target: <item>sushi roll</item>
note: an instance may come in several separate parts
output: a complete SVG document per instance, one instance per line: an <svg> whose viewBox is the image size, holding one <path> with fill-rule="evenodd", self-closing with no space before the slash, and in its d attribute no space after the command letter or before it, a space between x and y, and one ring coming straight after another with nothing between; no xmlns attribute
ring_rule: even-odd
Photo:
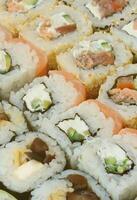
<svg viewBox="0 0 137 200"><path fill-rule="evenodd" d="M75 9L71 7L63 5L58 5L60 6L57 6L53 9L31 20L23 26L21 28L20 33L21 37L22 37L29 41L33 43L40 48L41 48L47 53L49 60L49 65L53 68L57 67L56 66L56 59L55 54L57 54L60 52L64 51L70 47L72 47L76 41L78 41L83 38L83 37L92 33L92 25L90 21L82 14Z"/></svg>
<svg viewBox="0 0 137 200"><path fill-rule="evenodd" d="M0 3L0 20L1 24L10 29L14 31L17 31L18 27L31 17L37 16L39 14L43 12L46 12L57 4L57 0L18 0L1 0Z"/></svg>
<svg viewBox="0 0 137 200"><path fill-rule="evenodd" d="M27 124L25 120L25 118L23 114L19 109L5 101L1 101L3 102L0 102L0 145L1 145L8 142L14 137L17 135L19 135L23 134L23 133L28 131Z"/></svg>
<svg viewBox="0 0 137 200"><path fill-rule="evenodd" d="M78 7L79 8L81 12L85 12L93 23L94 28L97 28L104 29L111 26L120 27L125 24L125 23L130 21L130 20L135 18L136 13L137 9L137 4L136 0L93 0L74 0L73 7L77 8Z"/></svg>
<svg viewBox="0 0 137 200"><path fill-rule="evenodd" d="M86 90L83 84L72 75L68 73L54 70L56 71L50 71L49 73L49 77L45 76L41 77L42 78L37 78L31 83L26 85L18 91L16 92L11 92L10 98L10 102L24 112L24 113L31 125L35 127L35 122L39 119L44 118L46 117L50 119L59 114L67 110L72 107L77 105L86 99Z"/></svg>
<svg viewBox="0 0 137 200"><path fill-rule="evenodd" d="M46 134L44 134L37 132L31 132L20 136L16 138L14 142L9 143L0 149L0 181L9 189L21 193L31 190L44 181L58 173L62 171L66 163L64 153L53 139L49 138Z"/></svg>
<svg viewBox="0 0 137 200"><path fill-rule="evenodd" d="M120 114L123 118L124 119L127 126L133 128L137 128L137 81L137 65L135 64L122 68L123 67L118 68L117 73L111 76L109 76L105 83L102 85L100 90L98 99L102 102L108 105L120 113Z"/></svg>
<svg viewBox="0 0 137 200"><path fill-rule="evenodd" d="M36 123L36 125L40 131L44 132L48 132L49 135L57 141L65 152L68 157L69 160L73 154L73 149L80 145L86 140L90 137L100 137L104 138L106 137L110 137L114 134L116 134L121 130L124 125L123 120L117 113L105 105L96 100L88 100L73 108L61 114L56 116L50 121L45 118L43 120L39 119Z"/></svg>
<svg viewBox="0 0 137 200"><path fill-rule="evenodd" d="M97 138L89 141L89 140L82 146L75 149L74 156L72 157L72 161L74 165L74 166L83 171L94 177L102 187L106 188L105 189L113 200L134 200L134 199L137 195L136 184L137 186L137 152L132 148L130 148L123 143L120 144L114 140L102 139Z"/></svg>
<svg viewBox="0 0 137 200"><path fill-rule="evenodd" d="M49 180L45 182L33 191L31 193L32 197L31 200L44 200L42 199L48 200L52 199L53 200L82 200L110 200L109 196L108 195L104 189L97 183L95 179L91 177L84 173L77 170L66 170L52 179Z"/></svg>
<svg viewBox="0 0 137 200"><path fill-rule="evenodd" d="M3 200L17 200L17 199L7 192L3 190L0 190L0 199Z"/></svg>
<svg viewBox="0 0 137 200"><path fill-rule="evenodd" d="M41 50L37 48L33 45L29 43L22 39L12 38L11 39L11 34L5 31L2 31L2 27L0 30L0 36L3 36L0 40L0 78L1 82L0 87L0 98L2 98L7 99L11 90L16 90L23 86L26 83L31 82L34 77L39 76L46 74L47 74L47 55Z"/></svg>
<svg viewBox="0 0 137 200"><path fill-rule="evenodd" d="M120 29L116 28L112 28L111 31L117 38L119 40L123 41L129 48L133 54L134 56L134 61L136 64L137 60L137 18L133 20L126 24Z"/></svg>
<svg viewBox="0 0 137 200"><path fill-rule="evenodd" d="M108 74L114 72L117 66L132 63L133 59L133 56L129 49L124 45L124 43L118 41L113 35L107 33L97 32L99 33L95 33L90 37L89 37L75 45L74 47L66 52L62 53L60 53L57 57L58 68L72 73L82 81L87 87L89 94L90 97L94 98L98 96L98 91L100 86L104 81Z"/></svg>

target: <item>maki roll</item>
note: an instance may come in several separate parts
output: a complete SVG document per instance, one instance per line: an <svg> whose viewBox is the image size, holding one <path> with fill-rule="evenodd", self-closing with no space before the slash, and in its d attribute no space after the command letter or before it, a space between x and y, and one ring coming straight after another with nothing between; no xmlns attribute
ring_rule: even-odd
<svg viewBox="0 0 137 200"><path fill-rule="evenodd" d="M36 132L31 132L33 133L28 133L19 137L17 137L15 141L7 144L0 149L0 181L9 189L21 193L31 190L38 185L49 178L53 176L57 173L62 171L66 163L63 151L60 148L55 141L44 134Z"/></svg>
<svg viewBox="0 0 137 200"><path fill-rule="evenodd" d="M135 149L129 148L123 143L120 144L114 140L102 139L97 138L90 141L89 140L84 144L76 149L75 150L73 158L72 156L72 161L75 167L89 174L95 178L102 187L104 187L112 199L117 200L134 200L134 199L137 195L136 184L137 186L137 153L133 150Z"/></svg>
<svg viewBox="0 0 137 200"><path fill-rule="evenodd" d="M32 197L31 200L44 200L42 199L48 200L52 199L53 200L100 200L108 200L110 199L108 195L104 189L97 183L95 179L82 172L75 170L66 170L52 179L49 180L45 182L33 191L31 193Z"/></svg>
<svg viewBox="0 0 137 200"><path fill-rule="evenodd" d="M100 86L104 81L108 74L113 72L117 66L132 63L133 57L132 53L130 51L124 44L124 43L118 41L114 36L107 33L97 32L99 33L95 33L90 37L89 37L75 45L72 49L64 53L59 54L57 57L58 68L72 73L77 77L86 85L89 92L90 97L94 98L98 96L98 91Z"/></svg>
<svg viewBox="0 0 137 200"><path fill-rule="evenodd" d="M28 131L27 124L25 120L25 118L23 114L19 109L5 101L1 101L3 102L0 102L0 145L1 145L10 141L14 136L18 135L23 134L23 133Z"/></svg>
<svg viewBox="0 0 137 200"><path fill-rule="evenodd" d="M7 192L3 190L0 190L0 199L3 200L17 200L17 199Z"/></svg>
<svg viewBox="0 0 137 200"><path fill-rule="evenodd" d="M110 137L114 134L116 134L120 131L124 124L122 119L119 115L119 114L114 111L110 108L96 100L88 100L73 108L61 114L56 116L50 121L45 118L43 120L39 119L36 123L39 128L38 129L43 132L48 132L48 134L58 142L62 148L66 153L68 157L68 159L70 159L73 153L73 149L80 145L86 140L91 137L100 137L104 138L106 137Z"/></svg>
<svg viewBox="0 0 137 200"><path fill-rule="evenodd" d="M44 14L42 14L39 16L31 20L23 26L22 26L21 30L20 35L27 40L30 41L40 48L41 48L47 53L49 60L49 64L52 68L56 67L56 61L55 54L57 54L60 52L64 51L70 47L72 47L76 41L78 41L85 36L90 34L92 31L92 26L90 21L82 14L75 9L71 7L63 5L59 5Z"/></svg>
<svg viewBox="0 0 137 200"><path fill-rule="evenodd" d="M1 24L14 31L16 31L21 24L26 23L24 22L30 18L28 17L33 17L43 12L46 12L57 4L57 0L18 0L1 0L0 3L0 18Z"/></svg>
<svg viewBox="0 0 137 200"><path fill-rule="evenodd" d="M0 87L0 97L5 99L9 97L9 94L11 90L16 90L23 86L26 83L31 82L34 77L43 75L47 73L47 57L45 53L41 50L37 48L33 45L29 43L28 44L25 40L13 38L12 39L10 33L4 31L3 33L1 30L3 29L0 29L0 34L2 37L0 41L0 78L1 82Z"/></svg>
<svg viewBox="0 0 137 200"><path fill-rule="evenodd" d="M104 28L102 29L112 26L121 26L132 19L135 18L135 14L137 10L137 4L136 0L93 0L75 0L73 4L73 7L77 8L77 6L80 10L81 11L86 13L92 22L94 27L97 28Z"/></svg>
<svg viewBox="0 0 137 200"><path fill-rule="evenodd" d="M121 66L117 71L117 73L109 77L108 78L104 84L101 87L99 94L99 98L98 98L101 102L105 103L120 113L128 127L137 128L137 81L137 66L136 64L134 65L130 65L126 67L122 68Z"/></svg>
<svg viewBox="0 0 137 200"><path fill-rule="evenodd" d="M11 92L10 99L11 102L24 112L25 115L30 123L31 123L33 127L35 123L38 119L44 118L46 117L50 119L59 114L80 103L86 99L86 91L84 85L72 75L68 73L59 71L50 71L49 73L49 77L43 76L45 77L38 78L28 85L26 85L18 91L16 92Z"/></svg>

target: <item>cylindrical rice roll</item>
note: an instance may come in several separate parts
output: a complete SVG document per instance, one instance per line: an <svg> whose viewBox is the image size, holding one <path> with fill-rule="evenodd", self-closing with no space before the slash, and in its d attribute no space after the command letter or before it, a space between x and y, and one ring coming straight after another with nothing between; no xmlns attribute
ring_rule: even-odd
<svg viewBox="0 0 137 200"><path fill-rule="evenodd" d="M27 40L30 41L40 48L41 48L48 54L49 62L49 66L53 68L56 67L56 58L55 54L57 54L60 52L64 51L70 47L72 47L76 41L78 41L91 33L92 33L92 26L90 21L81 13L75 9L71 7L63 5L59 5L44 14L42 14L39 16L31 20L23 26L22 26L21 30L20 35Z"/></svg>
<svg viewBox="0 0 137 200"><path fill-rule="evenodd" d="M0 97L6 99L4 98L8 98L10 90L16 90L23 86L24 84L29 82L33 80L34 77L43 75L47 74L47 55L41 50L37 48L33 45L32 44L25 41L26 40L20 39L10 38L10 34L9 36L8 33L2 32L0 30L0 35L4 35L2 36L6 39L1 41L0 39L0 78L1 82L0 87Z"/></svg>
<svg viewBox="0 0 137 200"><path fill-rule="evenodd" d="M49 200L49 199L56 200L60 199L65 200L75 200L80 198L84 199L104 200L110 200L109 196L108 195L105 190L101 187L95 179L80 171L74 170L66 170L52 179L49 180L45 182L33 191L31 193L32 197L31 200L44 200L42 199Z"/></svg>
<svg viewBox="0 0 137 200"><path fill-rule="evenodd" d="M28 131L27 124L25 120L25 118L22 111L19 110L19 109L5 101L2 101L0 104L0 145L1 145L10 141L14 136L18 135L23 134L23 133Z"/></svg>
<svg viewBox="0 0 137 200"><path fill-rule="evenodd" d="M28 120L32 125L32 127L37 119L47 117L50 119L59 114L67 110L72 107L77 105L86 99L86 91L84 85L71 74L69 73L54 70L49 72L49 77L45 76L36 79L31 83L28 85L26 85L18 91L16 92L11 92L10 99L11 102L24 112L24 113Z"/></svg>
<svg viewBox="0 0 137 200"><path fill-rule="evenodd" d="M0 199L3 200L18 200L16 198L7 192L3 190L0 190Z"/></svg>
<svg viewBox="0 0 137 200"><path fill-rule="evenodd" d="M137 128L137 65L135 64L131 65L126 66L128 67L121 67L117 69L117 73L113 75L108 77L105 83L102 85L100 90L98 99L102 102L108 105L114 109L118 112L119 112L125 121L125 122L128 127Z"/></svg>
<svg viewBox="0 0 137 200"><path fill-rule="evenodd" d="M63 170L66 163L64 153L53 139L49 138L46 134L35 132L31 132L21 136L17 137L15 141L7 144L0 149L0 181L9 189L21 193L31 190L50 177L54 176L55 174L60 172Z"/></svg>
<svg viewBox="0 0 137 200"><path fill-rule="evenodd" d="M79 169L89 174L95 178L102 187L104 187L112 199L117 200L134 200L134 199L137 195L136 184L137 186L137 152L132 148L130 148L123 143L119 144L113 140L95 138L90 141L89 140L84 144L80 147L76 148L73 156L72 159L73 164Z"/></svg>
<svg viewBox="0 0 137 200"><path fill-rule="evenodd" d="M46 12L57 4L57 0L30 0L26 1L22 0L18 1L19 0L1 0L0 3L0 20L1 24L14 31L14 30L18 29L18 25L19 26L25 22L29 17L33 17L43 12Z"/></svg>
<svg viewBox="0 0 137 200"><path fill-rule="evenodd" d="M135 18L135 14L137 9L137 4L136 0L123 0L121 1L117 0L113 1L107 0L99 0L101 1L95 0L74 0L73 6L74 8L78 8L81 12L85 12L88 16L89 18L92 22L94 27L97 28L105 28L111 26L120 26L120 27L127 22L131 21L130 20ZM105 7L104 5L105 3Z"/></svg>
<svg viewBox="0 0 137 200"><path fill-rule="evenodd" d="M74 107L58 116L56 116L50 121L45 118L44 119L40 119L36 121L36 125L40 131L44 132L48 132L49 136L50 136L55 139L66 153L68 157L69 160L73 154L73 149L80 145L87 139L92 136L93 137L104 137L102 138L110 137L114 134L117 134L122 128L124 124L122 119L121 116L110 108L96 100L89 100L82 103L78 106Z"/></svg>
<svg viewBox="0 0 137 200"><path fill-rule="evenodd" d="M95 33L91 36L75 45L73 48L64 53L59 54L57 57L58 68L72 73L77 77L86 85L89 92L89 95L94 98L98 96L98 91L100 86L104 81L108 74L113 72L117 66L132 63L133 59L133 56L129 49L125 46L123 42L119 42L114 36L107 33L97 32L99 33Z"/></svg>
<svg viewBox="0 0 137 200"><path fill-rule="evenodd" d="M131 21L124 26L123 25L122 29L111 28L111 32L118 38L116 39L123 41L129 48L134 55L135 56L134 59L135 64L137 61L137 17L136 19Z"/></svg>

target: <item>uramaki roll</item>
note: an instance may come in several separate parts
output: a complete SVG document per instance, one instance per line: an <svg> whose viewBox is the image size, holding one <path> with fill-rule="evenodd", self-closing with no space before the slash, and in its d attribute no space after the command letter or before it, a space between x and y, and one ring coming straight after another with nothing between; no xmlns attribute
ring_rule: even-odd
<svg viewBox="0 0 137 200"><path fill-rule="evenodd" d="M0 180L5 186L11 190L21 193L31 190L39 185L39 184L63 170L66 163L64 153L53 139L49 138L46 134L44 134L37 132L33 132L17 137L15 141L7 144L0 149Z"/></svg>
<svg viewBox="0 0 137 200"><path fill-rule="evenodd" d="M81 13L75 9L71 7L63 5L59 5L41 15L27 22L21 29L20 36L33 43L37 46L42 49L47 53L49 60L49 66L53 68L57 67L56 66L56 59L55 55L73 46L75 42L76 42L83 38L91 33L92 33L92 25L90 21Z"/></svg>
<svg viewBox="0 0 137 200"><path fill-rule="evenodd" d="M117 73L107 78L106 82L102 85L100 90L98 99L102 102L108 105L120 113L128 127L137 128L137 65L135 64L134 64L123 68L124 67L121 67L117 69Z"/></svg>
<svg viewBox="0 0 137 200"><path fill-rule="evenodd" d="M32 197L31 200L44 200L42 199L48 200L52 199L53 200L60 200L58 199L65 200L75 200L79 199L88 200L110 200L109 196L104 189L99 185L95 179L80 171L76 170L66 170L52 179L49 180L45 182L33 191L31 193Z"/></svg>
<svg viewBox="0 0 137 200"><path fill-rule="evenodd" d="M125 65L133 62L133 55L123 42L121 42L116 38L112 35L107 33L97 32L99 33L95 33L90 37L89 37L75 45L73 48L65 52L58 55L57 58L58 68L72 73L82 81L86 86L89 92L90 97L97 97L100 86L104 81L106 78L108 74L113 73L118 66L121 65Z"/></svg>
<svg viewBox="0 0 137 200"><path fill-rule="evenodd" d="M112 199L117 200L126 200L124 199L133 200L137 195L136 185L137 183L137 152L132 148L130 148L123 143L119 143L112 139L111 140L105 139L101 140L103 139L96 138L86 142L86 143L76 149L75 150L72 160L75 166L79 169L89 174L95 178L99 183L101 185L104 187Z"/></svg>
<svg viewBox="0 0 137 200"><path fill-rule="evenodd" d="M77 105L86 99L86 90L83 84L72 75L72 74L60 71L53 70L55 71L49 71L49 77L45 76L41 77L42 78L37 78L31 83L26 85L18 91L16 92L11 92L10 99L11 102L24 112L25 115L30 123L35 127L35 122L39 119L44 118L46 117L50 119L59 114Z"/></svg>
<svg viewBox="0 0 137 200"><path fill-rule="evenodd" d="M41 50L37 48L33 45L29 43L22 39L11 38L11 37L10 33L6 32L1 28L0 31L0 35L2 35L2 37L0 41L0 78L1 82L0 87L0 97L5 99L6 97L7 99L11 90L16 90L23 86L24 84L29 82L33 80L34 77L43 75L47 74L47 55Z"/></svg>
<svg viewBox="0 0 137 200"><path fill-rule="evenodd" d="M112 26L120 26L120 27L127 22L134 18L137 10L137 4L136 0L98 0L74 0L73 7L78 8L79 8L81 12L85 12L88 16L92 22L94 27L97 28L104 28Z"/></svg>

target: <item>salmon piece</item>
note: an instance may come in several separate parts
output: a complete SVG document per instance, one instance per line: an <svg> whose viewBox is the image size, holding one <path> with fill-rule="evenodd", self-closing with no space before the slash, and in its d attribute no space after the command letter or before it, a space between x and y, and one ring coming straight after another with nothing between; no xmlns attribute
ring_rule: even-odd
<svg viewBox="0 0 137 200"><path fill-rule="evenodd" d="M24 11L24 7L18 3L23 0L8 0L7 2L7 6L8 12L23 12Z"/></svg>
<svg viewBox="0 0 137 200"><path fill-rule="evenodd" d="M134 81L133 83L134 79L133 81L133 76L128 76L130 77L120 77L117 82L116 87L120 89L129 88L130 89L134 89Z"/></svg>
<svg viewBox="0 0 137 200"><path fill-rule="evenodd" d="M75 106L86 100L87 94L85 86L76 78L75 77L75 76L70 73L64 71L60 71L54 70L53 71L49 71L49 75L55 74L62 75L64 77L67 82L71 82L73 85L73 86L77 91L77 96L73 105L71 106Z"/></svg>
<svg viewBox="0 0 137 200"><path fill-rule="evenodd" d="M127 128L123 129L118 133L122 135L123 133L123 135L126 134L133 134L137 135L137 130L135 129L130 128Z"/></svg>
<svg viewBox="0 0 137 200"><path fill-rule="evenodd" d="M136 90L128 89L130 88L125 88L121 90L122 89L116 89L118 88L114 89L113 89L109 91L109 94L114 102L117 103L126 103L133 104L137 104L137 92Z"/></svg>
<svg viewBox="0 0 137 200"><path fill-rule="evenodd" d="M56 31L62 34L65 34L75 31L77 27L76 28L76 24L72 24L68 25L56 28Z"/></svg>
<svg viewBox="0 0 137 200"><path fill-rule="evenodd" d="M48 59L46 53L34 45L30 42L26 40L21 37L13 40L11 41L16 43L19 42L19 43L21 42L26 44L30 46L31 48L31 49L35 50L36 53L38 57L38 62L36 72L36 77L39 76L47 75L48 71Z"/></svg>
<svg viewBox="0 0 137 200"><path fill-rule="evenodd" d="M78 67L90 69L98 65L102 65L106 66L110 64L110 65L114 64L114 60L115 58L112 52L104 52L94 53L85 51L77 58L76 59L76 64Z"/></svg>
<svg viewBox="0 0 137 200"><path fill-rule="evenodd" d="M105 114L104 115L108 118L112 118L114 122L114 125L113 134L118 134L120 130L124 127L125 127L125 125L124 120L120 114L108 106L107 106L99 101L97 100L88 100L89 103L93 103L97 104L97 105L100 109L101 112Z"/></svg>

